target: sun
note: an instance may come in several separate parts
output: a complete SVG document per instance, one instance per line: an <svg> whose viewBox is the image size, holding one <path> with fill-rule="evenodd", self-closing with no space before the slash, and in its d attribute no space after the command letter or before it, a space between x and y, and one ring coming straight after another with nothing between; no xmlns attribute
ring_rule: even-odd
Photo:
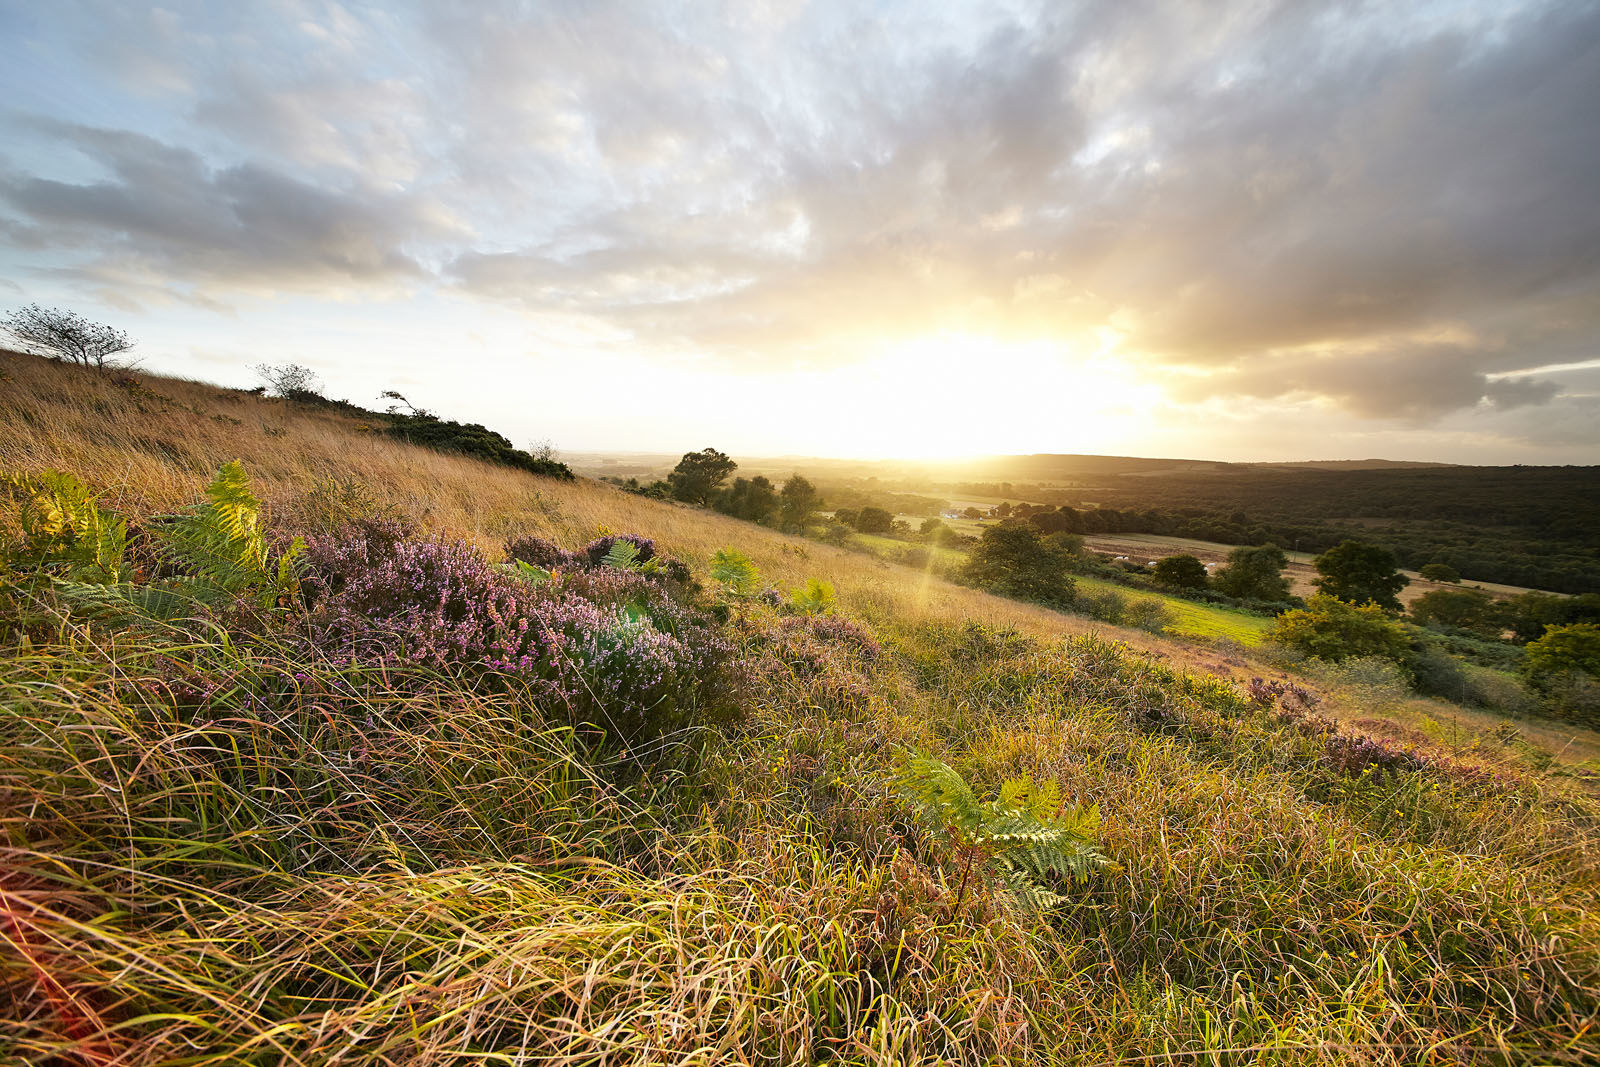
<svg viewBox="0 0 1600 1067"><path fill-rule="evenodd" d="M842 454L925 459L947 459L984 454L1047 452L1104 452L1134 448L1161 390L1139 379L1136 369L1117 356L1114 344L1098 344L1086 352L1056 340L1016 341L969 333L939 333L884 344L876 355L827 375L815 385L832 399L827 426L830 449Z"/></svg>

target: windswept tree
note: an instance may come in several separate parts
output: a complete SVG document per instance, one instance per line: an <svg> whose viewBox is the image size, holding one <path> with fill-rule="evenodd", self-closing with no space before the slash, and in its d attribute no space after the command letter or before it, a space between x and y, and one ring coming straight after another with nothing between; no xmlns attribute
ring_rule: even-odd
<svg viewBox="0 0 1600 1067"><path fill-rule="evenodd" d="M126 362L115 357L132 349L135 343L125 332L88 320L74 312L31 304L0 318L0 326L30 353L97 369L108 369L123 366Z"/></svg>
<svg viewBox="0 0 1600 1067"><path fill-rule="evenodd" d="M675 498L683 502L705 505L738 465L725 454L709 446L699 452L686 453L668 477L667 481Z"/></svg>
<svg viewBox="0 0 1600 1067"><path fill-rule="evenodd" d="M252 368L267 391L272 395L287 399L322 399L323 384L319 376L307 366L293 363L275 365L269 364L258 364ZM385 398L396 399L410 407L409 402L399 394L391 390L382 394Z"/></svg>
<svg viewBox="0 0 1600 1067"><path fill-rule="evenodd" d="M1396 594L1409 583L1409 579L1398 573L1395 555L1385 548L1348 539L1315 558L1315 566L1321 577L1314 583L1320 592L1350 604L1376 603L1384 610L1397 613L1402 609Z"/></svg>

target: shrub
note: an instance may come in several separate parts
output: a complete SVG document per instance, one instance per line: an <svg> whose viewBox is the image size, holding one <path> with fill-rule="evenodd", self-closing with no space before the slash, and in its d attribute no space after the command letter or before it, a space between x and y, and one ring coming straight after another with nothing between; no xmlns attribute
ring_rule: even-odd
<svg viewBox="0 0 1600 1067"><path fill-rule="evenodd" d="M1115 590L1084 591L1076 595L1073 602L1073 609L1100 621L1120 626L1126 618L1129 601L1129 597Z"/></svg>
<svg viewBox="0 0 1600 1067"><path fill-rule="evenodd" d="M1484 638L1496 638L1506 627L1505 615L1490 595L1478 589L1467 588L1463 589L1438 589L1427 592L1410 605L1411 617L1423 625L1447 627L1467 631Z"/></svg>
<svg viewBox="0 0 1600 1067"><path fill-rule="evenodd" d="M508 559L552 571L582 565L587 558L563 549L552 541L532 535L528 535L508 542L503 550Z"/></svg>
<svg viewBox="0 0 1600 1067"><path fill-rule="evenodd" d="M1451 565L1440 562L1435 562L1424 565L1420 570L1420 575L1425 579L1432 581L1448 583L1455 583L1460 582L1461 576L1458 570Z"/></svg>
<svg viewBox="0 0 1600 1067"><path fill-rule="evenodd" d="M1035 527L1023 522L1009 520L996 526L986 527L978 544L972 551L964 572L967 582L1003 595L1050 604L1063 605L1073 602L1074 583L1069 574L1073 561L1071 554L1046 543Z"/></svg>
<svg viewBox="0 0 1600 1067"><path fill-rule="evenodd" d="M1569 625L1549 627L1542 637L1528 644L1522 667L1523 676L1545 699L1548 707L1558 715L1589 725L1600 726L1600 625L1593 623L1574 623Z"/></svg>
<svg viewBox="0 0 1600 1067"><path fill-rule="evenodd" d="M437 418L428 414L407 414L398 412L385 416L392 421L387 431L390 435L437 451L463 454L493 463L524 470L534 474L564 480L572 480L575 476L566 464L550 459L541 459L514 447L509 439L479 424L466 424Z"/></svg>
<svg viewBox="0 0 1600 1067"><path fill-rule="evenodd" d="M1174 612L1162 601L1153 597L1141 597L1132 599L1123 613L1123 624L1154 633L1162 633L1177 620Z"/></svg>
<svg viewBox="0 0 1600 1067"><path fill-rule="evenodd" d="M573 722L603 729L611 740L631 747L661 737L697 721L720 720L733 712L739 687L732 646L706 619L641 575L604 568L582 569L536 587L489 563L475 548L462 542L406 540L382 525L369 525L356 536L319 540L308 549L314 576L307 584L312 640L322 653L350 658L510 677L527 686L541 703L566 710Z"/></svg>
<svg viewBox="0 0 1600 1067"><path fill-rule="evenodd" d="M1309 600L1305 609L1287 612L1279 617L1269 636L1271 640L1306 655L1334 663L1353 657L1380 657L1400 664L1407 658L1409 639L1404 628L1388 619L1382 607L1374 603L1355 606L1325 594L1318 594Z"/></svg>

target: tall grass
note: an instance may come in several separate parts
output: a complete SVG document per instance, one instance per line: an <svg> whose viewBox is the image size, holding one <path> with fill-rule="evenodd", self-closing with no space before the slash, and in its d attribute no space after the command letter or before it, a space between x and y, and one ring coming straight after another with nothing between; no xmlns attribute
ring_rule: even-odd
<svg viewBox="0 0 1600 1067"><path fill-rule="evenodd" d="M435 530L495 543L523 531L581 544L600 525L652 535L664 551L702 562L716 546L737 545L781 583L822 576L839 586L840 616L796 618L743 602L726 625L758 682L740 725L688 734L649 762L595 749L527 693L446 671L330 661L272 631L193 622L107 631L21 591L0 609L0 1038L0 1061L47 1064L627 1064L1592 1063L1600 1014L1600 829L1594 802L1498 746L1353 738L1291 700L1258 700L1226 674L1255 667L1228 651L1083 635L1074 622L736 522L583 484L563 485L366 437L347 423L183 383L138 379L185 409L139 414L153 400L109 380L18 360L0 406L0 465L68 467L148 509L188 501L216 459L242 457L275 501L278 526L311 522L306 496L324 477L353 478ZM1028 916L982 891L960 905L946 841L922 829L890 788L897 754L911 748L950 762L982 793L1025 773L1102 810L1102 848L1117 863L1049 912ZM244 419L277 415L283 435L207 437L210 410L224 405ZM170 452L137 444L189 432ZM340 510L372 501L327 493Z"/></svg>

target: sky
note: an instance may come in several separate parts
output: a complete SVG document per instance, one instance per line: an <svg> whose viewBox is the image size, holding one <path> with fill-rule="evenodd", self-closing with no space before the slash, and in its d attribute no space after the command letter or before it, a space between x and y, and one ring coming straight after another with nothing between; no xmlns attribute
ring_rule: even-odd
<svg viewBox="0 0 1600 1067"><path fill-rule="evenodd" d="M223 3L0 0L0 310L37 301L127 329L147 370L248 387L255 363L302 363L320 374L330 395L377 407L389 388L430 409L560 449L876 457L1068 452L1254 460L1381 458L1496 463L1600 463L1600 5L1594 2L1010 0L382 3L252 0Z"/></svg>

